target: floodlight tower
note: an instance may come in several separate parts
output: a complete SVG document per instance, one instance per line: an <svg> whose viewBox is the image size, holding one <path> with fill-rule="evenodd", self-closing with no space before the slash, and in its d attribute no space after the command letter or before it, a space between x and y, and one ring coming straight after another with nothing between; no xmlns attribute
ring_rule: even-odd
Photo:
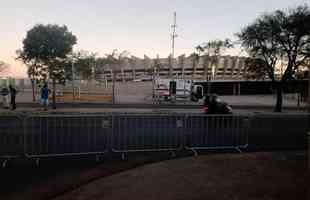
<svg viewBox="0 0 310 200"><path fill-rule="evenodd" d="M171 60L170 72L170 76L172 76L173 64L174 59L175 43L175 38L177 37L176 30L177 26L176 21L176 12L174 12L173 15L174 19L173 20L173 24L171 25L172 31L171 37L172 39L172 45Z"/></svg>
<svg viewBox="0 0 310 200"><path fill-rule="evenodd" d="M172 30L172 36L171 34L172 40L172 58L174 58L174 54L175 42L175 38L177 37L176 30L177 26L176 21L176 12L174 12L174 18L172 26L171 24Z"/></svg>

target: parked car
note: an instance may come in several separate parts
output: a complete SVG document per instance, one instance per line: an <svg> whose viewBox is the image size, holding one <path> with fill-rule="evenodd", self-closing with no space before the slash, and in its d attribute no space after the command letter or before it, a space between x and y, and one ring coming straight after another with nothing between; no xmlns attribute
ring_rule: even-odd
<svg viewBox="0 0 310 200"><path fill-rule="evenodd" d="M211 95L206 95L204 98L204 103L203 107L205 115L206 114L232 114L232 110L231 106L230 106L225 102L221 100L218 96L219 95L213 94L209 94Z"/></svg>

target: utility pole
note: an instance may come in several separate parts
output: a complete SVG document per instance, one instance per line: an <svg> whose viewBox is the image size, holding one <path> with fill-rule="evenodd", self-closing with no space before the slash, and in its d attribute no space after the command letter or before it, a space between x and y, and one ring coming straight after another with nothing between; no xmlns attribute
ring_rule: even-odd
<svg viewBox="0 0 310 200"><path fill-rule="evenodd" d="M176 21L176 12L174 12L174 15L173 24L171 25L172 29L172 33L171 38L172 36L172 46L171 61L170 68L169 73L170 71L170 76L174 75L173 74L173 73L172 69L173 71L174 58L175 42L175 40L176 36L177 38L176 29L177 26Z"/></svg>
<svg viewBox="0 0 310 200"><path fill-rule="evenodd" d="M75 98L75 89L74 86L75 88L74 83L75 78L74 74L75 76L74 71L74 59L72 58L71 68L72 72L72 97L74 102Z"/></svg>

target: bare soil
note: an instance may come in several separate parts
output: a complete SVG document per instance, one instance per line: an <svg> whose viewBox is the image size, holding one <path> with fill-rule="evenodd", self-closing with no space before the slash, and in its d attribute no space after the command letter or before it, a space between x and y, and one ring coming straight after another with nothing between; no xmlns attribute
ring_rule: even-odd
<svg viewBox="0 0 310 200"><path fill-rule="evenodd" d="M194 157L187 157L165 161L161 160L171 159L169 155L163 154L156 157L152 155L131 155L127 161L120 161L119 158L96 163L94 158L54 159L41 160L40 165L36 167L35 162L23 161L12 163L5 169L0 169L0 199L36 200L43 199L54 199L58 200L67 199L169 199L261 199L265 200L274 199L286 200L290 199L307 199L307 193L309 189L306 152L273 152L268 153L222 154L211 154Z"/></svg>

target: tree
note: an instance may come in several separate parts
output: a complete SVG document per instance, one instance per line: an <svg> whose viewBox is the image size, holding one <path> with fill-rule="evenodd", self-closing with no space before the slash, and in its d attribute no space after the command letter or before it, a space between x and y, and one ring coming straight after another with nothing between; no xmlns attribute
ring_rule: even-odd
<svg viewBox="0 0 310 200"><path fill-rule="evenodd" d="M80 51L72 54L73 58L74 70L75 72L81 79L88 80L92 79L94 74L96 63L96 54L94 53L90 53L86 51ZM72 64L72 61L71 62Z"/></svg>
<svg viewBox="0 0 310 200"><path fill-rule="evenodd" d="M42 69L46 68L48 74L48 78L52 80L53 88L53 108L56 109L55 99L56 83L63 84L65 83L65 65L67 60L67 56L72 52L73 45L75 45L77 40L76 36L69 32L67 27L63 26L48 24L49 25L38 24L28 31L26 37L23 41L23 45L22 49L18 51L18 58L22 59L25 64L34 63L38 64ZM41 77L45 70L40 70L38 72Z"/></svg>
<svg viewBox="0 0 310 200"><path fill-rule="evenodd" d="M204 55L209 57L210 61L211 67L217 64L221 56L223 55L224 51L230 48L233 48L233 44L230 39L227 39L223 40L213 40L202 44L197 46L195 49L196 49L197 53L199 56Z"/></svg>
<svg viewBox="0 0 310 200"><path fill-rule="evenodd" d="M159 58L159 55L157 55L157 57L153 60L153 64L151 68L152 68L152 72L153 76L159 75L161 70L165 67L164 66L161 62ZM156 72L155 74L153 73Z"/></svg>
<svg viewBox="0 0 310 200"><path fill-rule="evenodd" d="M114 49L111 54L106 54L106 64L110 66L112 70L119 69L126 63L126 60L129 60L129 55L131 54L127 51L122 51L120 52L116 49Z"/></svg>
<svg viewBox="0 0 310 200"><path fill-rule="evenodd" d="M243 71L247 72L243 74L243 77L248 80L248 79L257 80L264 80L268 77L266 73L267 70L268 72L268 69L266 65L264 60L257 58L246 58L245 61L244 66L245 64L245 70Z"/></svg>
<svg viewBox="0 0 310 200"><path fill-rule="evenodd" d="M307 59L309 59L310 55L310 10L308 6L304 5L285 11L277 10L271 13L264 14L258 18L251 24L243 28L241 32L237 34L242 43L242 45L247 51L251 58L263 60L264 64L256 67L257 71L264 71L268 77L272 80L273 84L277 91L277 99L275 109L276 112L282 112L282 95L284 84L289 80L293 78L298 68L306 64ZM284 63L285 67L283 75L275 73L280 62Z"/></svg>
<svg viewBox="0 0 310 200"><path fill-rule="evenodd" d="M32 99L34 103L36 101L35 92L35 84L41 81L45 81L46 80L48 75L46 67L42 66L36 59L31 59L31 60L26 58L24 52L23 54L22 50L17 50L16 52L17 56L16 60L21 60L27 67L27 74L31 82L32 92Z"/></svg>
<svg viewBox="0 0 310 200"><path fill-rule="evenodd" d="M113 72L112 83L113 81L112 90L112 99L113 105L115 102L115 84L116 74L115 70L117 70L117 68L121 68L124 63L125 65L126 60L131 60L127 57L129 56L129 52L128 51L124 51L120 52L116 49L114 49L111 54L106 54L106 58L105 63L106 61L106 66L110 68Z"/></svg>
<svg viewBox="0 0 310 200"><path fill-rule="evenodd" d="M4 71L7 70L9 67L10 66L6 63L2 61L0 61L0 73L6 72Z"/></svg>
<svg viewBox="0 0 310 200"><path fill-rule="evenodd" d="M213 72L213 68L217 65L220 59L220 58L227 49L231 48L235 47L234 46L230 39L227 39L223 40L213 40L202 44L195 47L197 53L192 54L195 59L195 55L198 56L198 62L200 56L204 56L203 62L204 68L204 74L206 79L209 80L215 75L213 74L208 75L208 67L210 64L211 68L211 73ZM207 93L210 93L211 89L211 83L212 82L208 81L208 86Z"/></svg>
<svg viewBox="0 0 310 200"><path fill-rule="evenodd" d="M97 59L96 57L95 66L95 79L100 82L104 81L101 79L106 77L104 77L104 72L106 68L107 63L107 59L104 57L98 57Z"/></svg>

